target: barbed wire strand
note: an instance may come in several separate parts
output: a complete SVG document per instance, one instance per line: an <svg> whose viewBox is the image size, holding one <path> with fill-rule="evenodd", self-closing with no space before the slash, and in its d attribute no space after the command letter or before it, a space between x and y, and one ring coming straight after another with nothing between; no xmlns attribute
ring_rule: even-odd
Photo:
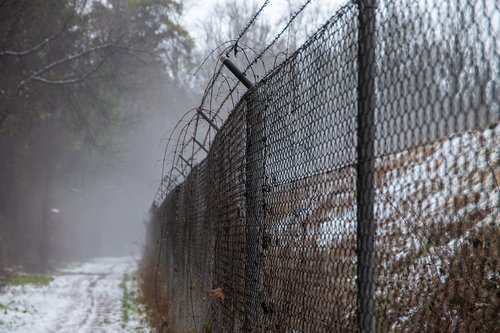
<svg viewBox="0 0 500 333"><path fill-rule="evenodd" d="M199 107L192 109L185 113L181 119L176 125L170 135L164 153L164 157L162 167L161 182L155 200L156 207L161 207L161 203L170 190L173 183L173 172L180 159L179 155L187 145L185 141L188 136L190 126L194 121L195 125L192 137L196 139L200 115L199 112L208 111L208 116L213 122L218 118L222 121L219 113L230 98L234 108L235 103L233 99L233 95L239 84L238 80L233 87L229 89L226 96L216 110L213 112L212 104L214 100L214 88L219 78L223 78L221 85L225 83L230 87L231 85L226 76L222 75L223 64L220 63L220 57L218 57L215 64L213 73L204 91ZM309 5L312 0L308 0L299 7L290 17L287 23L266 47L259 53L243 44L245 46L256 54L252 61L249 60L244 48L239 47L240 41L257 19L267 5L269 4L270 0L266 0L256 13L252 17L235 40L229 41L222 43L212 50L193 75L197 75L199 71L213 54L224 45L231 43L233 44L225 48L219 54L228 54L233 51L236 55L238 49L243 50L243 52L248 64L242 74L246 74L250 69L256 81L257 77L253 69L253 67L280 38L288 30L292 23L303 10ZM159 310L163 322L167 324L167 320L160 309L157 286L159 275L159 270L165 223L165 210L164 208L160 224L160 240L157 247L157 257L155 271L154 291L157 308ZM170 170L166 173L165 164L170 145L173 140L173 135L179 127L186 116L194 111L197 112L181 129L175 145L173 159L171 165ZM213 129L209 127L202 142L204 146L209 142ZM193 146L191 153L192 155L189 160L191 168L194 161L195 155L194 140L190 140ZM208 98L209 108L203 108ZM264 74L268 73L263 62ZM196 327L196 321L193 313L193 320ZM220 86L218 91L217 96L220 92ZM197 152L202 150L198 147Z"/></svg>
<svg viewBox="0 0 500 333"><path fill-rule="evenodd" d="M232 47L226 54L229 58L230 51L234 51L235 57L236 55L239 41L240 41L250 28L255 22L266 6L269 4L270 0L265 0L261 7L260 7L252 17L247 24L242 30L236 39Z"/></svg>

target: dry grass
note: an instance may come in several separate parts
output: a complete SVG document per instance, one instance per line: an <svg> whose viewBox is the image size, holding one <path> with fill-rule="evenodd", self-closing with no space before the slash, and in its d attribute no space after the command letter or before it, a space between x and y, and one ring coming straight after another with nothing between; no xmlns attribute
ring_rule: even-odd
<svg viewBox="0 0 500 333"><path fill-rule="evenodd" d="M160 287L155 292L154 280L155 282L156 266L156 261L153 254L153 251L145 251L141 262L140 269L141 274L139 281L142 297L139 302L145 305L147 318L150 326L154 328L157 333L172 333L167 322L165 322L165 318L168 318L169 309L168 302L166 298L165 291ZM165 285L165 281L163 284L159 284L158 286Z"/></svg>
<svg viewBox="0 0 500 333"><path fill-rule="evenodd" d="M458 246L450 249L437 247L434 251L427 250L409 255L404 261L395 262L392 266L378 272L377 288L379 292L377 299L377 310L378 318L384 318L384 326L386 330L398 332L498 332L500 328L499 314L500 281L498 273L500 255L499 251L500 245L498 235L500 231L498 225L489 224L480 228L473 228ZM425 266L419 259L433 257ZM437 228L434 232L440 232Z"/></svg>
<svg viewBox="0 0 500 333"><path fill-rule="evenodd" d="M429 173L442 166L443 162L436 153L448 140L444 139L426 146L417 147L399 154L377 160L375 177L379 193L376 198L392 212L385 218L376 222L381 232L377 239L377 314L379 331L410 332L487 332L500 331L498 320L500 287L499 266L496 258L500 257L498 239L500 235L498 223L498 207L484 207L485 192L495 196L495 184L491 177L499 175L499 163L491 163L487 169L459 169L451 164L448 179L415 179L408 183L398 181L417 165ZM342 229L342 224L347 225L354 221L340 219L348 211L354 212L355 194L355 176L352 167L304 179L272 188L267 203L269 207L264 226L267 237L272 244L264 253L265 291L274 311L267 316L268 329L278 332L294 330L303 331L327 332L334 328L341 331L355 331L356 288L355 281L356 239L352 229ZM443 201L434 211L423 208L423 202L435 194ZM332 232L328 246L318 244L318 236L325 232L326 227L339 229ZM465 190L449 196L450 184L463 184ZM396 202L393 197L414 189L416 193ZM399 182L399 188L387 188L386 184L391 181ZM467 190L473 186L480 186L482 192ZM332 216L339 218L338 223L331 225ZM472 136L481 137L481 132L472 132ZM493 158L487 150L486 157Z"/></svg>
<svg viewBox="0 0 500 333"><path fill-rule="evenodd" d="M377 331L385 332L499 332L500 294L500 244L499 207L491 204L497 195L500 164L495 151L489 151L479 144L471 154L470 146L454 146L455 151L443 152L443 147L451 142L448 138L429 145L414 148L376 160L375 182L376 189L376 303ZM229 209L231 202L245 202L222 188L209 199L227 209L215 213L218 218L215 260L211 268L224 292L224 300L212 308L212 314L222 325L242 332L244 317L249 311L257 314L256 327L267 332L356 332L356 210L355 173L353 166L283 184L273 184L266 189L262 206L260 231L262 235L258 258L247 257L245 227L246 217ZM259 278L260 309L244 308L249 304L246 283ZM470 167L474 161L459 165L453 161L464 158L486 159L487 167ZM185 306L187 291L179 291L171 302ZM259 261L261 277L252 276L249 262ZM498 149L498 128L493 127L493 149ZM165 296L162 300L163 316L171 309ZM484 139L480 132L469 132L461 135ZM151 286L145 286L145 295L152 299ZM143 272L153 271L147 263ZM184 284L182 288L193 289L193 285ZM238 211L245 212L245 207L236 206ZM446 173L437 173L438 168L445 169ZM151 316L158 323L159 314ZM151 281L152 272L144 281Z"/></svg>
<svg viewBox="0 0 500 333"><path fill-rule="evenodd" d="M384 319L378 323L381 331L403 332L500 332L499 312L500 308L500 243L499 206L485 206L484 199L498 197L498 186L491 176L498 174L499 164L491 160L492 153L487 150L472 156L491 159L485 169L467 168L476 161L470 161L462 167L453 166L440 180L417 179L406 185L409 190L418 190L403 200L396 201L391 195L379 195L393 211L388 218L377 221L377 228L384 231L377 240L377 317ZM442 201L433 212L422 208L422 202L435 195ZM450 184L464 184L464 190L450 195ZM429 171L430 167L438 168L443 161L432 164L425 161L418 163ZM396 172L404 176L413 166L409 165ZM460 149L455 159L467 154L467 149ZM394 172L389 172L384 182L394 178ZM481 137L481 133L473 131L472 136ZM497 135L492 142L499 142ZM482 190L471 190L475 186ZM404 185L398 190L405 191Z"/></svg>
<svg viewBox="0 0 500 333"><path fill-rule="evenodd" d="M396 154L384 156L376 161L376 169L374 175L374 182L377 187L381 187L385 183L401 175L410 166L420 164L424 162L437 151L435 150L439 145L439 140L438 142L421 146L413 147Z"/></svg>

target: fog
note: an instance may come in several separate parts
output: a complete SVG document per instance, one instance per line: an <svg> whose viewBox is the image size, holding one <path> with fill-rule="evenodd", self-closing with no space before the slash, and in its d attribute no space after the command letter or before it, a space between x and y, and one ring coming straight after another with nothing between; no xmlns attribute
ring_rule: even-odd
<svg viewBox="0 0 500 333"><path fill-rule="evenodd" d="M217 96L201 99L218 63L219 46L239 34L260 6L261 2L206 1L201 7L197 1L184 1L182 9L169 3L155 4L145 1L76 1L53 0L39 3L9 0L0 2L0 155L0 270L16 267L39 270L57 267L68 262L102 256L140 255L145 241L145 224L164 172L172 170L172 162L181 154L190 159L189 152L179 151L179 146L195 136L208 147L213 136L203 140L210 128L204 122L191 127L192 113L180 123L185 132L172 132L184 114L197 107L218 109L226 92L222 81L216 83ZM254 81L276 62L273 55L290 53L326 18L326 14L343 1L319 1L306 9L295 25L287 30L287 37L269 50L269 60L261 61L252 72ZM285 25L288 15L301 4L297 1L271 3L242 37L243 52L254 52L273 40L276 33ZM244 90L237 90L231 103L226 103L216 119L220 126ZM241 55L232 59L242 69L250 61ZM182 165L184 175L177 173L174 177L180 183L189 171L188 165ZM194 164L205 156L203 151L192 159Z"/></svg>
<svg viewBox="0 0 500 333"><path fill-rule="evenodd" d="M186 90L177 81L181 74L181 67L190 62L191 39L180 25L173 23L167 32L156 20L158 8L145 4L133 4L123 7L121 2L69 2L55 0L42 3L26 1L5 1L0 4L0 74L0 214L0 276L14 267L39 270L57 267L76 260L85 260L98 256L139 255L144 241L144 224L159 183L165 144L164 139L180 117L181 112L191 105ZM179 13L168 4L160 14L166 18Z"/></svg>
<svg viewBox="0 0 500 333"><path fill-rule="evenodd" d="M111 162L105 164L104 169L86 176L81 181L78 188L68 188L74 195L66 196L62 195L53 203L60 211L61 224L66 224L71 228L75 242L73 244L78 255L83 257L102 256L121 256L131 254L138 255L144 240L144 223L161 174L160 163L155 162L162 154L160 142L164 129L157 125L165 123L167 119L150 119L134 126L123 139L123 145L120 151L116 152ZM68 189L59 189L59 193L67 193Z"/></svg>
<svg viewBox="0 0 500 333"><path fill-rule="evenodd" d="M234 273L244 273L256 282L272 256L285 259L272 263L285 272L277 286L305 280L293 256L312 258L311 263L332 260L337 245L351 247L355 231L363 246L382 236L391 236L394 264L380 266L406 270L386 276L400 282L413 275L401 262L418 262L437 248L451 243L461 251L485 251L471 262L483 262L491 256L489 234L496 211L489 210L498 188L493 152L497 148L498 110L495 89L498 60L499 11L493 0L445 2L381 0L375 3L343 0L0 0L0 332L161 332L174 330L167 317L186 317L185 331L210 330L218 303L238 301L239 286L245 299L246 313L270 315L289 312L286 298L267 297L256 283L234 284ZM224 208L224 217L246 217L234 202L211 192L198 193L200 188L220 184L219 177L248 207L247 227L253 224L252 203L259 205L269 189L271 209L263 211L272 236L275 225L277 250L256 244L252 226L245 241L238 226L237 235L213 229L212 203ZM366 184L357 182L358 192L368 189L376 213L364 216L396 232L373 233L365 242L363 214L355 214L357 206L369 213L372 205L342 196L343 186L353 193L353 168L362 157L363 130L374 138L375 164L358 170L359 181L367 170ZM428 225L419 217L416 230L400 228L407 220L393 203L384 208L379 201L404 201L411 220L421 209L432 210ZM483 267L463 278L450 266L450 274L429 275L426 264L412 276L425 275L438 282L454 275L473 284L492 274ZM303 291L313 302L340 288L327 273L324 282ZM349 285L366 263L363 258L355 269L339 270ZM458 219L456 237L448 226L438 231L435 221ZM363 126L363 110L374 107L375 126ZM203 302L214 315L196 317L195 308ZM341 320L355 320L351 300ZM251 316L242 321L236 316L231 324L250 327ZM325 204L310 197L317 184ZM205 160L216 138L221 139L204 165L195 166ZM299 239L310 251L298 250L293 241ZM471 232L473 226L481 229L482 242ZM410 233L427 232L426 242ZM374 283L370 272L360 283ZM317 272L330 273L336 269L329 266ZM483 312L484 297L475 306ZM408 322L406 309L398 320ZM266 287L277 283L261 279ZM299 315L294 322L308 322ZM487 296L489 287L478 293ZM361 227L354 231L357 218ZM198 265L205 271L193 272ZM346 176L340 170L348 165Z"/></svg>
<svg viewBox="0 0 500 333"><path fill-rule="evenodd" d="M60 223L71 243L65 246L75 258L84 259L100 256L121 256L132 255L139 259L145 239L145 226L153 199L160 183L166 144L166 138L180 117L178 109L187 109L192 102L186 95L179 93L173 98L166 98L162 95L173 97L162 89L168 89L166 85L159 87L138 87L143 91L149 91L147 98L141 101L141 108L131 121L125 124L117 138L109 149L102 152L96 152L92 155L96 162L91 168L80 165L75 166L80 172L76 178L62 183L53 190L53 201L51 209L58 209L57 213L51 212L55 223Z"/></svg>

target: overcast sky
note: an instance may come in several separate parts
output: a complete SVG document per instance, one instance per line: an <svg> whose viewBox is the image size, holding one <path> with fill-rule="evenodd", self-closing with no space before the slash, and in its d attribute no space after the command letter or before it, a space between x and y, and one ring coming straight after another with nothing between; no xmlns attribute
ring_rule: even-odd
<svg viewBox="0 0 500 333"><path fill-rule="evenodd" d="M199 27L198 23L203 21L211 12L211 8L217 3L234 2L241 2L239 3L249 2L249 0L186 0L184 9L183 22L188 28L192 36L196 39L199 35ZM262 13L262 16L274 23L287 16L290 14L286 0L271 0ZM307 9L315 6L319 6L323 8L322 15L324 15L324 20L332 16L336 12L334 11L349 0L312 0L310 4L305 8ZM265 0L260 0L256 2L260 5L264 3ZM274 33L276 35L279 31L279 26ZM301 1L296 2L301 4L305 2L305 0ZM297 5L294 10L298 9L301 5Z"/></svg>

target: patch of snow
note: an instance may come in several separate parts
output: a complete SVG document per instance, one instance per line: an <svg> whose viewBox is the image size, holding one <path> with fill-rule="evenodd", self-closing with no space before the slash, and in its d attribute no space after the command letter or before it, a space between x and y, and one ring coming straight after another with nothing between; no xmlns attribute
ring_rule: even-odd
<svg viewBox="0 0 500 333"><path fill-rule="evenodd" d="M119 287L124 274L132 275L136 268L136 264L132 258L99 258L83 264L74 265L57 271L54 275L54 280L46 287L24 286L7 286L0 294L0 303L2 307L0 314L0 332L11 333L51 332L111 332L151 332L145 323L132 316L127 323L123 323L122 298L123 290ZM134 286L130 283L129 288Z"/></svg>

